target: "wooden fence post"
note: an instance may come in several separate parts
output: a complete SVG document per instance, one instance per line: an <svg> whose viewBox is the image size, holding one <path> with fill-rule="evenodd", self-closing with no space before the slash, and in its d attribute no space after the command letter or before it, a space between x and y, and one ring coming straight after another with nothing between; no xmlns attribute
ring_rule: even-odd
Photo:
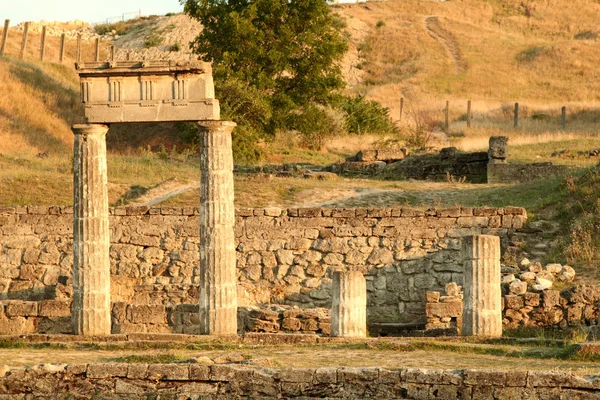
<svg viewBox="0 0 600 400"><path fill-rule="evenodd" d="M78 34L77 37L77 43L76 58L76 62L81 62L81 41L82 39L81 34Z"/></svg>
<svg viewBox="0 0 600 400"><path fill-rule="evenodd" d="M403 111L404 105L404 100L403 96L400 100L400 105L399 118L399 122L403 121L402 120Z"/></svg>
<svg viewBox="0 0 600 400"><path fill-rule="evenodd" d="M561 110L561 126L562 130L565 130L566 126L566 106L563 106Z"/></svg>
<svg viewBox="0 0 600 400"><path fill-rule="evenodd" d="M449 133L449 102L447 99L446 103L445 112L445 133Z"/></svg>
<svg viewBox="0 0 600 400"><path fill-rule="evenodd" d="M96 38L95 45L95 61L98 62L99 62L100 56L100 39L98 38Z"/></svg>
<svg viewBox="0 0 600 400"><path fill-rule="evenodd" d="M66 35L64 32L61 36L60 46L59 55L59 62L62 63L63 63L65 50L66 36Z"/></svg>
<svg viewBox="0 0 600 400"><path fill-rule="evenodd" d="M2 43L0 49L0 56L4 56L5 52L6 43L8 39L8 33L10 22L9 18L8 20L7 18L5 21L2 39Z"/></svg>
<svg viewBox="0 0 600 400"><path fill-rule="evenodd" d="M516 129L518 128L519 110L519 104L520 103L516 102L514 108L514 128Z"/></svg>
<svg viewBox="0 0 600 400"><path fill-rule="evenodd" d="M471 116L472 118L471 109L471 100L468 100L467 107L467 127L471 128Z"/></svg>
<svg viewBox="0 0 600 400"><path fill-rule="evenodd" d="M112 45L110 47L110 60L113 61L115 60L115 47L116 46Z"/></svg>
<svg viewBox="0 0 600 400"><path fill-rule="evenodd" d="M42 29L41 37L40 50L40 61L43 61L44 59L45 54L46 36L47 30L46 26L43 26Z"/></svg>
<svg viewBox="0 0 600 400"><path fill-rule="evenodd" d="M25 54L26 49L27 41L29 26L29 22L25 22L24 27L24 29L22 39L20 54L20 58L23 59Z"/></svg>

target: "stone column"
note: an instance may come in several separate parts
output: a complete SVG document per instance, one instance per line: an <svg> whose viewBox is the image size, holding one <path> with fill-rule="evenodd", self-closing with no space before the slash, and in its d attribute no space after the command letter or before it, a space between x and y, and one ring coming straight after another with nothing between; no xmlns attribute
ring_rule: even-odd
<svg viewBox="0 0 600 400"><path fill-rule="evenodd" d="M73 245L74 249L73 274L73 282L74 292L72 306L72 321L74 333L85 336L107 335L111 334L110 292L109 229L107 183L106 148L105 136L108 130L106 125L95 124L91 125L73 125L72 130L75 135L74 148L74 219Z"/></svg>
<svg viewBox="0 0 600 400"><path fill-rule="evenodd" d="M501 276L500 263L500 237L489 235L474 235L464 239L463 248L465 273L464 278L464 294L462 336L479 336L498 337L502 335L501 285L500 280Z"/></svg>
<svg viewBox="0 0 600 400"><path fill-rule="evenodd" d="M235 217L234 203L233 162L231 133L236 124L228 121L200 121L199 125L201 158L200 209L200 330L202 334L217 335L237 335L237 283L234 226Z"/></svg>
<svg viewBox="0 0 600 400"><path fill-rule="evenodd" d="M331 336L348 337L366 337L366 281L362 273L358 271L336 271L333 275L332 291Z"/></svg>
<svg viewBox="0 0 600 400"><path fill-rule="evenodd" d="M489 140L489 144L488 157L489 163L506 163L508 152L508 137L504 136L492 136Z"/></svg>

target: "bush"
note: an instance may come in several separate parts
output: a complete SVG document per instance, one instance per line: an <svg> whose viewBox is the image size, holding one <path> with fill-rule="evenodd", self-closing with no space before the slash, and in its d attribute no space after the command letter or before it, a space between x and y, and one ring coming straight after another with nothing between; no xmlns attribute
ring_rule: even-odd
<svg viewBox="0 0 600 400"><path fill-rule="evenodd" d="M574 39L579 40L595 40L599 37L597 33L590 30L586 30L578 33L574 36Z"/></svg>
<svg viewBox="0 0 600 400"><path fill-rule="evenodd" d="M154 33L152 34L146 38L144 45L147 48L159 46L163 42L163 38Z"/></svg>
<svg viewBox="0 0 600 400"><path fill-rule="evenodd" d="M175 43L169 47L169 51L176 52L177 52L181 51L181 47L179 43L177 42Z"/></svg>
<svg viewBox="0 0 600 400"><path fill-rule="evenodd" d="M346 115L345 129L348 133L357 135L370 134L393 133L397 132L397 128L391 120L389 116L389 109L382 106L379 102L366 100L364 95L358 95L355 97L347 97L342 101L341 108Z"/></svg>
<svg viewBox="0 0 600 400"><path fill-rule="evenodd" d="M435 119L432 114L420 111L410 111L407 116L412 119L411 123L404 125L401 134L404 137L406 145L412 148L418 149L422 149L426 147L431 139L432 133L439 125L441 123Z"/></svg>

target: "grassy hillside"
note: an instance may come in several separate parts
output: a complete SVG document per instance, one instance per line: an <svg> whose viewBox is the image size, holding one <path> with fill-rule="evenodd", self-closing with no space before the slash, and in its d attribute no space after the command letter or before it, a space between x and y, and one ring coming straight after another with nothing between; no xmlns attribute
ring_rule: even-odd
<svg viewBox="0 0 600 400"><path fill-rule="evenodd" d="M538 105L561 104L571 102L596 107L600 99L598 36L597 16L600 11L600 2L584 0L565 1L467 0L445 2L408 0L404 1L371 2L339 7L339 13L366 23L370 33L355 44L363 51L365 78L355 90L365 90L374 98L397 110L396 102L401 95L426 106L447 99L483 101L492 106L496 103L519 101ZM437 16L442 32L456 46L450 52L444 42L427 30L426 17ZM458 57L463 68L455 68Z"/></svg>

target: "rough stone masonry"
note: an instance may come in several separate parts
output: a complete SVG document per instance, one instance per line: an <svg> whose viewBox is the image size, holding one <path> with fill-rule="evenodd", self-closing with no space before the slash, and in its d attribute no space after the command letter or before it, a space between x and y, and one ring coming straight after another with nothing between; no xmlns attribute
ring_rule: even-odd
<svg viewBox="0 0 600 400"><path fill-rule="evenodd" d="M464 267L460 249L465 236L477 234L495 234L504 242L527 221L523 208L465 208L423 211L409 208L303 209L236 209L234 226L238 305L281 304L303 308L331 307L331 290L333 271L356 270L365 276L367 287L367 322L425 322L425 292L443 289L448 282L463 284ZM191 305L199 303L199 209L191 207L173 208L126 207L109 209L111 292L113 327L121 332L146 332L171 331L191 333L198 328L198 318ZM73 207L14 207L0 209L0 307L0 328L4 333L68 332L72 296L73 232Z"/></svg>

